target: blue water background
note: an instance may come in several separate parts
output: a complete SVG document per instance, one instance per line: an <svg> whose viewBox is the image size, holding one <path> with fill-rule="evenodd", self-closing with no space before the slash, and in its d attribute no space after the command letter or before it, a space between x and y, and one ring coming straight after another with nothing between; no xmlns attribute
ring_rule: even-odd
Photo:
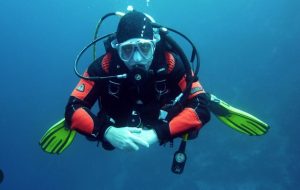
<svg viewBox="0 0 300 190"><path fill-rule="evenodd" d="M300 164L299 130L300 65L299 48L300 36L300 1L296 0L226 0L181 1L177 0L151 0L148 7L145 0L88 0L41 1L35 0L0 0L0 45L1 84L0 103L1 107L0 122L0 169L4 170L5 178L0 189L7 190L29 189L34 190L102 190L137 189L151 190L155 189L174 190L180 189L221 190L241 189L246 190L289 190L299 189ZM236 132L220 123L215 117L204 127L196 140L189 142L187 147L188 161L183 175L174 175L170 170L172 158L179 142L175 142L174 148L153 146L149 149L143 149L137 152L105 151L78 135L72 146L61 155L50 155L43 152L38 145L39 139L50 126L63 116L65 104L78 79L73 72L73 62L78 52L92 39L97 20L108 12L125 10L129 3L137 9L149 13L160 23L176 29L189 36L196 44L201 54L201 62L200 80L206 90L213 93L235 106L254 114L271 125L271 129L267 135L259 137L250 137ZM106 23L106 31L115 31L117 20L112 18L113 22Z"/></svg>

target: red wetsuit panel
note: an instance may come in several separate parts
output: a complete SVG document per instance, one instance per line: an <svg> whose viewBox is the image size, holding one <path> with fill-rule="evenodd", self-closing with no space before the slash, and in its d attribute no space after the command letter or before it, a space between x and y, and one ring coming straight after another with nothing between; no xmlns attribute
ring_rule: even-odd
<svg viewBox="0 0 300 190"><path fill-rule="evenodd" d="M86 134L92 134L94 126L94 123L92 117L82 108L80 108L76 110L73 115L72 118L71 123L72 121L71 129L73 129L77 130Z"/></svg>
<svg viewBox="0 0 300 190"><path fill-rule="evenodd" d="M202 86L199 81L196 81L192 83L191 92L191 93L188 98L189 99L190 99L196 96L197 95L205 92ZM186 78L184 75L181 80L180 80L178 84L181 90L184 91L186 87Z"/></svg>
<svg viewBox="0 0 300 190"><path fill-rule="evenodd" d="M83 101L88 94L89 94L93 87L95 82L90 80L81 79L74 90L73 91L71 95L72 96L73 96ZM84 76L88 76L87 71L86 73L85 71Z"/></svg>
<svg viewBox="0 0 300 190"><path fill-rule="evenodd" d="M191 127L194 128L198 129L202 127L202 123L194 109L190 108L186 108L181 112L169 122L170 132L171 136L173 136L177 134L185 131L191 129Z"/></svg>

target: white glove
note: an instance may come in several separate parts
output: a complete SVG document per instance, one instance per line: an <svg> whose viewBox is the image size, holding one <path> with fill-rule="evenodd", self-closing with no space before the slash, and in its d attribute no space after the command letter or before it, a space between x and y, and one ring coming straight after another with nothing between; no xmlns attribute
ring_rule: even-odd
<svg viewBox="0 0 300 190"><path fill-rule="evenodd" d="M154 129L142 129L142 131L140 133L136 134L136 135L145 141L150 145L151 145L159 141L158 137Z"/></svg>
<svg viewBox="0 0 300 190"><path fill-rule="evenodd" d="M131 127L126 127L118 128L111 126L105 131L104 138L105 136L106 140L110 142L113 146L122 150L135 150L135 151L139 150L139 146L143 146L148 148L149 146L148 142L141 138L136 135L137 134L141 133L142 129L141 128Z"/></svg>

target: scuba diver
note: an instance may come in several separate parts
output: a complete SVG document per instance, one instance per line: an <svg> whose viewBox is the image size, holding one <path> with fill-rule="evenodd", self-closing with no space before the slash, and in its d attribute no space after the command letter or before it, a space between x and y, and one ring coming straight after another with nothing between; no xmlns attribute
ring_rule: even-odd
<svg viewBox="0 0 300 190"><path fill-rule="evenodd" d="M52 126L40 140L40 145L44 151L54 154L60 154L71 144L77 132L85 136L90 140L101 142L103 148L107 150L119 149L136 151L143 147L149 147L155 143L162 145L171 142L176 138L182 139L179 149L175 152L172 167L174 173L182 173L186 159L185 148L187 140L196 138L200 129L210 121L210 113L216 115L218 119L230 127L242 133L250 135L263 135L270 129L267 124L250 114L231 106L215 96L206 92L200 83L197 76L199 68L199 56L196 48L188 38L176 30L162 26L156 23L152 17L142 12L132 10L125 14L119 12L106 14L97 25L95 40L79 53L75 62L75 72L81 79L71 94L65 110L65 117ZM82 75L77 72L78 61L88 48L95 45L99 40L103 40L106 52L101 56L96 58L94 53L94 60ZM103 20L112 15L121 16L116 32L97 39L98 30ZM180 46L167 33L171 31L179 35L190 43L193 50L191 58L191 62L197 59L196 69L192 68L189 61ZM98 114L94 114L90 109L98 102L100 110Z"/></svg>
<svg viewBox="0 0 300 190"><path fill-rule="evenodd" d="M126 78L93 81L81 79L72 93L66 108L65 117L69 127L93 139L101 141L106 149L115 148L129 150L138 150L140 146L148 147L155 142L162 144L169 141L190 131L196 132L205 125L210 119L210 113L206 106L206 99L205 92L198 80L193 81L191 90L187 101L178 113L168 113L169 117L161 119L164 113L170 111L163 108L170 104L174 99L184 91L187 85L184 66L180 58L176 53L169 50L161 42L160 34L155 31L152 26L151 19L141 12L135 11L131 11L120 19L114 39L110 41L111 47L104 55L94 61L89 67L84 75L90 77L118 75L126 75ZM98 99L100 111L96 117L90 110Z"/></svg>

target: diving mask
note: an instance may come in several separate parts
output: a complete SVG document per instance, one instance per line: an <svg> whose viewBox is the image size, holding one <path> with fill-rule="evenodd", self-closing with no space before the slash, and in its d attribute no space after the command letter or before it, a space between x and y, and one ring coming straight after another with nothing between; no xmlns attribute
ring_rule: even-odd
<svg viewBox="0 0 300 190"><path fill-rule="evenodd" d="M155 50L155 41L141 38L132 38L134 39L130 39L122 43L111 45L116 48L120 57L122 61L127 62L129 62L133 57L135 52L138 51L138 52L142 57L143 62L148 61L153 59L153 55Z"/></svg>

